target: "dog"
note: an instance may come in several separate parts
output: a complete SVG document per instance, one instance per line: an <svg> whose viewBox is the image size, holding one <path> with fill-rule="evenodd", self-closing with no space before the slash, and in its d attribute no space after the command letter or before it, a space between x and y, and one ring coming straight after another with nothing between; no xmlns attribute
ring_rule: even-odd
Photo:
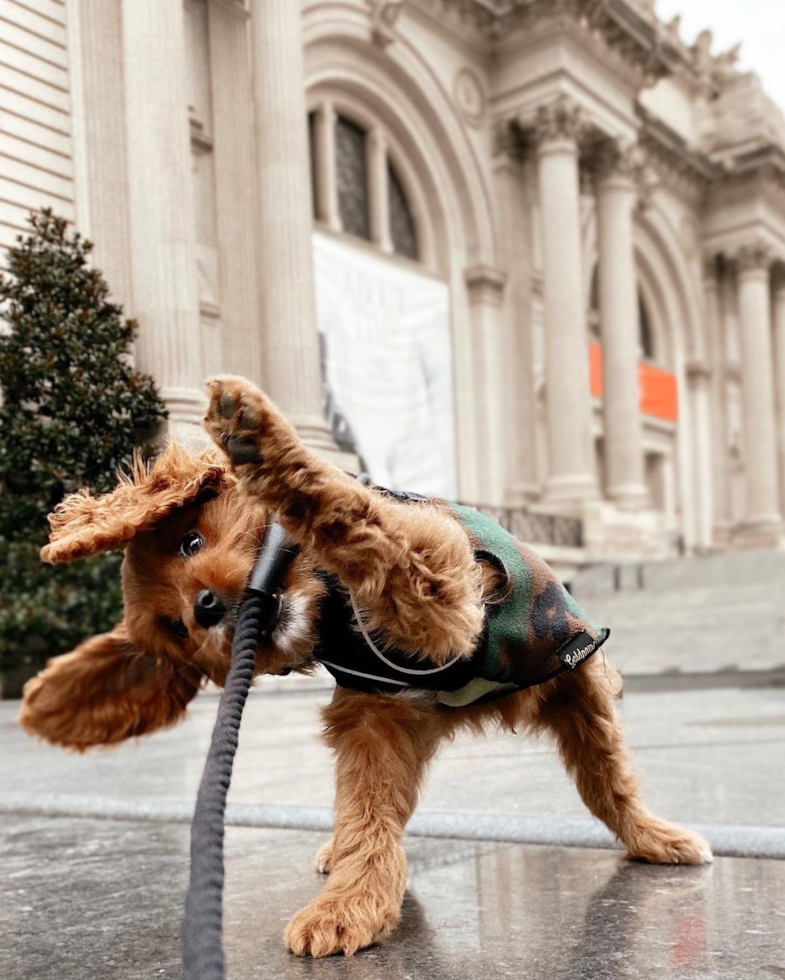
<svg viewBox="0 0 785 980"><path fill-rule="evenodd" d="M234 617L256 555L273 515L300 550L288 572L275 623L256 655L257 673L307 672L323 661L339 680L331 704L324 709L325 738L336 758L334 834L316 858L317 870L331 875L321 894L291 919L283 938L293 954L317 957L355 953L397 926L408 871L401 840L428 764L441 743L463 728L479 732L490 727L551 734L587 808L623 842L629 858L654 863L704 864L712 854L702 837L653 815L643 803L615 707L621 684L614 670L592 654L605 636L586 620L543 563L511 538L500 544L502 559L483 546L467 512L443 502L385 493L361 483L317 457L264 394L244 379L226 376L208 381L209 407L204 424L217 447L197 456L172 444L149 469L138 462L112 493L96 500L85 491L67 497L50 518L51 537L41 556L48 562L68 561L104 550L125 548L122 572L124 619L112 632L89 639L71 653L55 658L26 687L19 720L24 729L55 744L81 751L148 733L179 721L206 678L221 686L229 668ZM500 677L470 678L469 665L503 619L513 633L522 625L505 613L516 584L509 568L525 557L529 588L540 603L530 642L505 643ZM362 649L377 668L355 669Z"/></svg>

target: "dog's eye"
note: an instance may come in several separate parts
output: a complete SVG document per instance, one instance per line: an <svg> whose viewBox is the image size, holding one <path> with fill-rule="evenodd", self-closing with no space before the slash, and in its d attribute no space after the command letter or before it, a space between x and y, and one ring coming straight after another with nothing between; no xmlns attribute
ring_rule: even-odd
<svg viewBox="0 0 785 980"><path fill-rule="evenodd" d="M178 551L179 555L184 558L189 558L194 556L200 552L204 547L205 543L204 538L197 531L191 531L182 540L179 546Z"/></svg>
<svg viewBox="0 0 785 980"><path fill-rule="evenodd" d="M176 619L174 620L169 620L167 624L169 630L178 638L184 640L188 638L189 634L188 630L184 623L181 619Z"/></svg>

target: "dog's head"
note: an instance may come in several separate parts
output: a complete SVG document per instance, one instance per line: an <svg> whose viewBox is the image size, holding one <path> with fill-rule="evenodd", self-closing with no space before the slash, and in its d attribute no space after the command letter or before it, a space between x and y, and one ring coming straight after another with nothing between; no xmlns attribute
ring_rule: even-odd
<svg viewBox="0 0 785 980"><path fill-rule="evenodd" d="M196 457L177 445L170 446L149 470L140 461L112 493L97 499L83 491L67 498L50 517L51 537L41 556L48 562L70 561L105 550L126 549L122 570L124 619L112 632L88 640L71 653L55 659L27 685L19 723L54 743L82 749L91 745L112 743L168 725L178 720L206 677L222 685L229 666L235 614L271 516L249 498L213 450ZM317 603L323 587L307 557L299 555L289 569L271 637L257 652L257 669L270 674L309 669L316 638Z"/></svg>

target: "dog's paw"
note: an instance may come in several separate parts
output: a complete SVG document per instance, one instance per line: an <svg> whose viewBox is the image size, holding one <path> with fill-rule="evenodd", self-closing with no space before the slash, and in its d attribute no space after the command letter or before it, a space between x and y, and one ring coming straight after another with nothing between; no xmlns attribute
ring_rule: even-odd
<svg viewBox="0 0 785 980"><path fill-rule="evenodd" d="M233 465L253 464L260 465L263 461L262 440L272 420L277 414L264 394L245 379L232 376L219 376L208 380L207 385L209 400L208 410L204 421L206 430L217 445L227 453Z"/></svg>
<svg viewBox="0 0 785 980"><path fill-rule="evenodd" d="M378 896L371 896L365 901L360 897L339 901L323 895L310 903L292 918L284 933L284 941L291 952L298 956L325 957L341 952L348 956L372 944L377 937L389 933L397 923L399 915L398 909L385 900L379 900Z"/></svg>
<svg viewBox="0 0 785 980"><path fill-rule="evenodd" d="M315 870L321 874L330 874L333 868L334 843L334 839L330 839L318 852L315 861Z"/></svg>
<svg viewBox="0 0 785 980"><path fill-rule="evenodd" d="M639 830L627 854L627 859L656 864L704 865L712 862L713 856L708 842L698 834L676 825L657 820Z"/></svg>

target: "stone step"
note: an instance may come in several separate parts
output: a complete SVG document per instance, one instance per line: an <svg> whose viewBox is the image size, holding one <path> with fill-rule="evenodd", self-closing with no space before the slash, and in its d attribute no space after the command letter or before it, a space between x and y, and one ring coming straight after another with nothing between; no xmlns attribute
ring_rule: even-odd
<svg viewBox="0 0 785 980"><path fill-rule="evenodd" d="M766 549L735 552L723 552L704 556L672 560L622 564L598 563L580 570L571 580L571 587L575 595L585 596L620 591L624 592L644 589L661 591L711 587L731 584L774 583L785 585L785 550Z"/></svg>
<svg viewBox="0 0 785 980"><path fill-rule="evenodd" d="M572 591L595 621L613 631L605 651L622 673L645 674L679 671L689 673L732 671L781 671L785 666L785 554L777 550L710 555L706 557L631 566L595 566L578 573L571 584Z"/></svg>

